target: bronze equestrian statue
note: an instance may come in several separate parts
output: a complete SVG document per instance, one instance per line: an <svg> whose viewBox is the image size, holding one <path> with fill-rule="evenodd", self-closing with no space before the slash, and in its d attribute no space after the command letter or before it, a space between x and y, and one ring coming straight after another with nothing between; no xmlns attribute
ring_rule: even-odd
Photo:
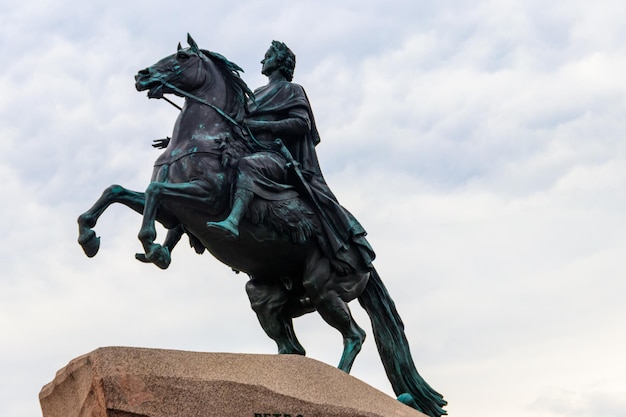
<svg viewBox="0 0 626 417"><path fill-rule="evenodd" d="M365 231L353 215L340 205L322 176L315 149L320 140L309 101L303 88L291 82L295 65L295 56L284 43L274 41L262 61L262 71L270 82L252 93L240 77L241 68L217 53L202 49L188 36L189 48L178 47L177 52L140 71L135 77L137 91L148 91L149 98L165 98L163 94L173 94L184 98L185 103L176 121L171 139L156 141L155 147L165 148L155 163L151 181L144 193L129 190L119 185L109 186L92 207L78 218L80 243L88 257L96 256L101 240L91 228L111 203L122 203L144 216L138 236L145 253L135 255L140 261L152 263L163 269L169 267L171 251L185 233L198 254L207 250L221 262L250 276L245 288L252 306L266 334L276 342L279 353L305 355L305 350L296 338L292 318L315 311L343 335L344 347L338 368L349 372L365 338L365 332L355 323L347 304L356 298L371 318L374 336L386 373L399 400L432 417L444 415L446 401L424 381L415 368L402 322L393 302L372 263L375 255L365 236ZM169 230L162 244L156 243L155 220Z"/></svg>

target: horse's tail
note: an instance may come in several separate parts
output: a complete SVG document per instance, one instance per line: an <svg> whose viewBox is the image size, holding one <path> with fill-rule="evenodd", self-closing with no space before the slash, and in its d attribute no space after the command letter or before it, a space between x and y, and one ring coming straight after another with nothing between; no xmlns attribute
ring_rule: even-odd
<svg viewBox="0 0 626 417"><path fill-rule="evenodd" d="M362 295L358 298L361 305L367 312L371 320L375 341L384 367L393 389L399 400L425 414L432 417L439 417L448 413L442 407L447 404L442 395L430 387L417 371L410 352L408 342L404 332L404 325L388 292L376 270L372 270L369 281Z"/></svg>

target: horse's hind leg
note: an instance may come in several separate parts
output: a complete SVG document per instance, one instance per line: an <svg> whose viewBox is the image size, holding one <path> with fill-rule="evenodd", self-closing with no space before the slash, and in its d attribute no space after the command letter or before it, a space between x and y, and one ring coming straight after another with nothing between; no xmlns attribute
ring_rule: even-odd
<svg viewBox="0 0 626 417"><path fill-rule="evenodd" d="M101 196L90 209L78 217L79 236L78 241L87 256L92 257L96 255L99 249L99 238L92 229L96 224L98 219L109 206L114 203L120 203L125 205L138 213L142 213L144 206L144 194L139 192L132 191L118 185L112 185L104 190Z"/></svg>
<svg viewBox="0 0 626 417"><path fill-rule="evenodd" d="M365 331L357 325L351 314L348 304L340 297L340 290L333 281L334 273L331 269L330 262L325 258L319 255L310 263L304 278L303 283L306 291L318 312L327 323L336 329L342 334L344 346L342 356L337 368L349 373L356 357L360 351L362 344L365 339Z"/></svg>
<svg viewBox="0 0 626 417"><path fill-rule="evenodd" d="M277 343L279 354L294 354L305 355L305 350L296 337L293 327L292 318L288 311L287 306L289 299L289 295L287 291L278 284L267 284L259 280L253 278L247 282L246 289L252 308L255 312L262 327L268 336Z"/></svg>

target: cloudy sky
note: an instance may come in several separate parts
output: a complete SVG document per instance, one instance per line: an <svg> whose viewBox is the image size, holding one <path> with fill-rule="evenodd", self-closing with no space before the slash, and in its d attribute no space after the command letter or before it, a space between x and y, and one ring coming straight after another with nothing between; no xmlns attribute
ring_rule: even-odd
<svg viewBox="0 0 626 417"><path fill-rule="evenodd" d="M284 40L299 57L295 78L309 92L322 138L318 150L325 176L340 201L361 220L378 255L376 265L401 313L418 370L449 402L450 415L469 417L626 416L626 151L626 2L615 0L582 1L490 0L175 1L136 0L128 2L60 0L0 1L0 199L0 416L22 417L40 416L38 392L68 360L99 347L116 345L220 352L275 353L275 347L259 326L244 293L245 276L236 275L209 255L199 256L181 243L167 271L134 261L140 217L124 207L110 207L96 229L103 241L99 255L89 260L77 244L76 216L88 209L105 187L116 182L136 190L145 189L158 151L150 147L151 140L169 135L178 111L163 101L149 100L134 90L133 74L172 52L189 31L201 47L222 53L245 69L244 78L252 88L264 84L259 62L272 39ZM342 337L314 314L296 320L296 330L311 357L331 364L339 363ZM353 375L391 395L371 334L354 366ZM359 324L369 330L369 319L355 302L352 309Z"/></svg>

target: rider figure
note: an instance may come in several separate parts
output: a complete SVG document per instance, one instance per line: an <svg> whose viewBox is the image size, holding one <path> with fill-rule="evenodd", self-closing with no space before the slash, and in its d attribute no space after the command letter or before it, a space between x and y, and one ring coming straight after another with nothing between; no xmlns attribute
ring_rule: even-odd
<svg viewBox="0 0 626 417"><path fill-rule="evenodd" d="M340 205L323 178L315 149L320 140L309 101L303 87L291 82L295 66L295 55L283 42L273 41L262 62L262 73L268 77L268 84L254 91L255 100L248 103L250 113L246 123L256 139L264 148L239 160L232 209L227 218L221 221L206 223L209 228L218 229L233 237L238 237L240 221L246 213L253 198L258 197L268 200L283 200L295 197L298 193L289 178L288 162L281 153L269 149L276 139L280 138L296 161L312 195L302 197L316 200L316 205L322 212L320 218L325 238L324 250L337 270L344 273L369 270L375 255L365 236L365 231L353 215Z"/></svg>

